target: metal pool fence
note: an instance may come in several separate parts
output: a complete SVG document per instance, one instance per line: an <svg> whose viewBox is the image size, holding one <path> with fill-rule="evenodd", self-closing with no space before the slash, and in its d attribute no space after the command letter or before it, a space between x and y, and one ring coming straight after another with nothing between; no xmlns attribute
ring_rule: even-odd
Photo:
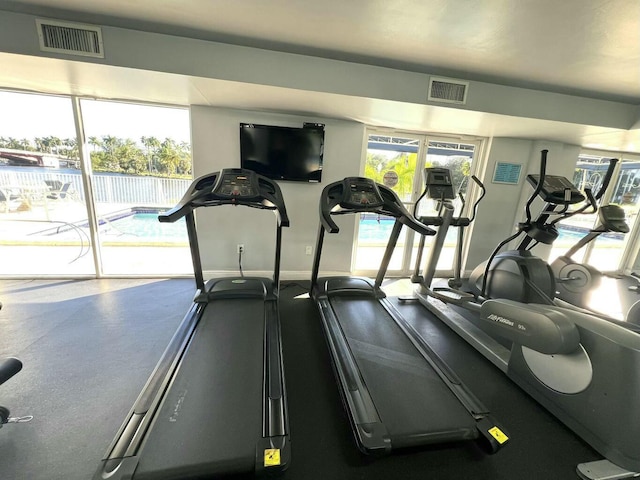
<svg viewBox="0 0 640 480"><path fill-rule="evenodd" d="M94 201L100 203L109 203L172 206L180 199L190 184L191 180L103 173L95 173L92 178ZM56 181L63 185L69 183L79 199L84 200L84 191L82 187L82 178L79 172L50 170L36 171L30 168L12 167L0 167L0 186L13 187L30 187L46 185L46 181Z"/></svg>

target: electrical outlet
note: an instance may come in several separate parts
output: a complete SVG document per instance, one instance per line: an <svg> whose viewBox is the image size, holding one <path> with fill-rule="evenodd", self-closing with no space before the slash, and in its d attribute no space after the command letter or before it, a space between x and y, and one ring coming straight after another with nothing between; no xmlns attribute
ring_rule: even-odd
<svg viewBox="0 0 640 480"><path fill-rule="evenodd" d="M237 244L237 252L238 254L242 254L245 253L245 248L244 244Z"/></svg>
<svg viewBox="0 0 640 480"><path fill-rule="evenodd" d="M312 246L307 245L305 249L305 254L308 255L312 255L313 251L313 250Z"/></svg>

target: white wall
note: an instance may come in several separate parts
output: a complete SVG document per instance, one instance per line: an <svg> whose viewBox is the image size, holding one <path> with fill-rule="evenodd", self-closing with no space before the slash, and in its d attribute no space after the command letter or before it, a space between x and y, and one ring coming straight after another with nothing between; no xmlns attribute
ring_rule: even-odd
<svg viewBox="0 0 640 480"><path fill-rule="evenodd" d="M243 122L284 126L301 127L304 122L325 123L324 167L321 183L279 182L286 204L291 226L283 229L281 279L309 279L314 256L305 254L306 245L315 247L319 218L319 199L322 189L331 182L358 175L363 154L365 126L360 123L306 116L299 116L197 106L191 106L191 118L194 177L226 168L240 167L239 124ZM206 277L223 273L237 272L238 262L236 251L237 244L244 243L243 268L246 274L269 275L273 268L275 240L275 216L264 211L238 207L227 206L198 210L197 217L201 255ZM337 218L341 230L339 235L326 235L320 272L348 273L350 269L355 226L354 215Z"/></svg>
<svg viewBox="0 0 640 480"><path fill-rule="evenodd" d="M466 265L467 273L486 259L500 242L516 231L517 224L525 219L525 204L533 189L526 180L526 174L539 172L540 166L541 150L545 149L549 150L547 158L547 173L572 178L580 150L578 146L540 140L536 141L508 138L493 138L488 147L488 156L485 171L479 176L485 185L487 192L479 207L477 217L474 223ZM491 183L497 161L523 165L518 185ZM550 250L549 246L539 245L535 249L535 255L547 258ZM537 200L531 206L532 218L536 217L543 205L543 201ZM504 248L515 248L516 241Z"/></svg>
<svg viewBox="0 0 640 480"><path fill-rule="evenodd" d="M471 270L477 265L486 260L497 244L513 232L519 214L518 205L522 190L526 190L524 177L527 170L532 148L532 142L528 140L505 138L493 138L488 146L486 169L478 175L486 189L486 194L479 206L476 219L470 234L472 235L467 258L466 269ZM491 183L497 161L523 165L518 185L514 185Z"/></svg>
<svg viewBox="0 0 640 480"><path fill-rule="evenodd" d="M322 189L331 182L360 174L361 163L366 151L365 125L359 123L323 118L196 106L191 106L191 116L194 175L198 176L225 168L240 167L239 123L252 123L299 127L305 122L325 123L325 145L322 184L279 181L292 225L283 230L281 279L309 279L314 256L305 254L306 246L315 247L319 218L318 202ZM486 169L478 174L488 191L480 206L474 223L466 265L467 272L486 259L496 245L516 230L516 224L524 219L524 206L531 189L525 178L528 173L538 173L541 149L548 149L548 173L571 177L579 154L580 147L558 143L509 138L494 138L488 143ZM238 267L237 244L244 244L243 267L245 274L268 275L273 267L275 240L275 216L259 210L226 206L199 210L197 216L201 255L206 276L237 273ZM355 216L335 217L341 231L336 235L326 235L320 273L348 274L351 268L355 226ZM492 183L496 161L523 164L519 185L511 185ZM546 257L548 249L539 245L535 254ZM532 207L534 217L543 204L537 201Z"/></svg>

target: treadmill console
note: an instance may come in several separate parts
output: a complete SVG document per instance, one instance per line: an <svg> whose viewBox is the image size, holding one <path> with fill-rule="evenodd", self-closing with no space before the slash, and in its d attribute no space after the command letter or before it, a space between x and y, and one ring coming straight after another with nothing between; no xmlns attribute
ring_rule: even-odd
<svg viewBox="0 0 640 480"><path fill-rule="evenodd" d="M369 209L380 207L384 205L384 201L380 192L376 184L373 180L359 177L348 177L343 180L343 197L340 203L341 207L349 209L360 209L364 208Z"/></svg>
<svg viewBox="0 0 640 480"><path fill-rule="evenodd" d="M213 188L212 193L219 197L243 199L255 198L260 196L260 192L257 178L254 172L247 170L234 170L224 169L220 174L220 179Z"/></svg>
<svg viewBox="0 0 640 480"><path fill-rule="evenodd" d="M586 197L574 186L570 180L563 176L551 175L545 175L543 184L541 189L539 195L545 202L553 204L562 204L566 205L579 203L585 201ZM538 186L540 175L529 174L526 178L535 190Z"/></svg>
<svg viewBox="0 0 640 480"><path fill-rule="evenodd" d="M454 199L455 195L451 179L451 175L449 169L437 167L433 167L429 168L425 168L424 174L425 178L425 185L427 192L427 197L434 199Z"/></svg>

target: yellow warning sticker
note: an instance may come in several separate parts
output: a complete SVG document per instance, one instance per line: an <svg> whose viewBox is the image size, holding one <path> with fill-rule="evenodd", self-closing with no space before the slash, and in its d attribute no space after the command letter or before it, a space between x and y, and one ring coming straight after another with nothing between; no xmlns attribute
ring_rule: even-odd
<svg viewBox="0 0 640 480"><path fill-rule="evenodd" d="M494 427L490 429L489 428L488 433L492 436L493 436L495 440L497 440L499 444L504 444L509 439L508 436L497 427Z"/></svg>
<svg viewBox="0 0 640 480"><path fill-rule="evenodd" d="M264 449L264 467L274 466L278 466L281 464L280 453L280 449Z"/></svg>

